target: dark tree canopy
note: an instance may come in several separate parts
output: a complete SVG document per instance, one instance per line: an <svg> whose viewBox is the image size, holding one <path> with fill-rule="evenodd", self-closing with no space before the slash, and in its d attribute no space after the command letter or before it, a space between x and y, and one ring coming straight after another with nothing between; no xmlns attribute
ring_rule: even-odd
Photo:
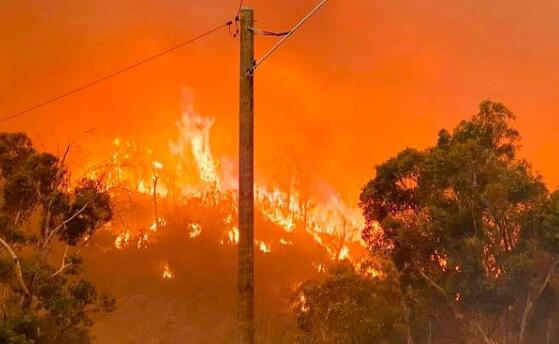
<svg viewBox="0 0 559 344"><path fill-rule="evenodd" d="M537 305L542 303L545 296L553 294L556 287L555 274L557 259L559 208L556 194L549 195L541 177L533 172L529 163L518 157L520 134L511 125L514 115L502 104L486 101L480 105L479 112L470 119L460 123L452 132L441 130L436 145L421 151L409 148L377 167L375 177L362 189L361 204L367 223L363 237L373 255L387 254L398 271L402 290L406 292L413 316L408 325L416 340L450 343L496 342L519 343L533 342L536 337ZM440 325L439 338L431 337L425 332L426 324ZM446 339L445 330L459 331L458 339ZM555 310L548 318L558 318ZM552 335L559 341L559 332ZM429 310L426 315L420 308Z"/></svg>
<svg viewBox="0 0 559 344"><path fill-rule="evenodd" d="M300 343L345 344L351 344L355 343L366 344L398 343L403 342L405 335L403 324L403 313L400 305L401 293L395 281L386 280L382 283L356 272L351 264L344 262L331 268L328 274L323 280L306 282L299 287L295 293L292 303L297 317L297 322L304 334L299 339Z"/></svg>
<svg viewBox="0 0 559 344"><path fill-rule="evenodd" d="M102 180L92 180L84 179L73 183L64 162L65 156L60 158L48 153L35 150L29 138L24 133L0 133L0 244L0 339L0 343L89 343L92 321L88 314L92 311L110 311L115 307L112 299L97 292L94 285L82 278L80 266L81 260L78 254L69 252L69 247L80 245L98 229L112 219L111 200L107 192L102 189ZM54 266L49 258L52 253L62 254L60 247L65 247L60 267Z"/></svg>

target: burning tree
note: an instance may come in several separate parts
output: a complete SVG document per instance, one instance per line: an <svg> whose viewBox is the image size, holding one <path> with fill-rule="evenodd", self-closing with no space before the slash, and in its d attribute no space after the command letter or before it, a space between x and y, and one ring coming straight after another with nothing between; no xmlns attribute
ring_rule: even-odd
<svg viewBox="0 0 559 344"><path fill-rule="evenodd" d="M72 184L64 162L70 150L70 145L61 158L35 150L30 139L23 133L0 133L0 189L1 193L0 216L0 242L2 249L0 256L0 305L1 309L0 342L11 343L88 343L92 312L111 311L115 302L107 296L98 294L94 285L84 279L80 269L80 249L95 232L112 218L111 200L108 194L102 190L102 179L82 179Z"/></svg>

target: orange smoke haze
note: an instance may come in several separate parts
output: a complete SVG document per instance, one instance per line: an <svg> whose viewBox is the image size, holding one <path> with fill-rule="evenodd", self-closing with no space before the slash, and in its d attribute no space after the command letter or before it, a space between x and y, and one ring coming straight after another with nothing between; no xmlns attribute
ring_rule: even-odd
<svg viewBox="0 0 559 344"><path fill-rule="evenodd" d="M360 187L372 176L374 166L407 146L423 147L433 142L440 127L453 127L458 121L474 113L480 100L487 98L503 102L519 116L517 124L524 137L523 151L553 189L559 182L556 160L559 99L559 21L559 2L550 0L497 2L458 0L393 1L333 0L256 73L256 165L260 174L273 170L275 153L282 148L306 160L315 174L345 195L356 196ZM161 0L83 1L59 0L55 1L5 1L0 4L0 116L3 117L106 74L227 21L235 13L238 1L220 0L193 1ZM82 132L74 159L86 160L110 150L113 137L131 137L161 154L168 154L170 141L177 139L176 123L181 117L181 88L186 87L194 93L199 113L215 118L211 144L216 156L237 156L238 41L228 37L226 29L203 40L104 83L12 121L0 124L0 129L26 131L45 148L57 151ZM284 32L313 6L314 0L247 1L255 10L259 28ZM257 37L258 57L274 43L274 38Z"/></svg>

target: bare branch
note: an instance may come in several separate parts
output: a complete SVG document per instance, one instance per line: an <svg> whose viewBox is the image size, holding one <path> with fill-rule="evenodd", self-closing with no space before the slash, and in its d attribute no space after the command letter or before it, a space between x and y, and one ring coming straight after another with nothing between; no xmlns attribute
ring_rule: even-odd
<svg viewBox="0 0 559 344"><path fill-rule="evenodd" d="M463 314L462 314L457 310L453 300L449 296L445 290L437 283L421 270L417 269L420 276L425 280L440 293L441 293L445 300L450 303L450 307L454 314L457 319L460 320L464 318ZM482 338L485 344L494 344L494 341L489 338L486 333L481 326L476 320L471 320L471 323Z"/></svg>
<svg viewBox="0 0 559 344"><path fill-rule="evenodd" d="M66 263L66 259L68 251L69 246L67 244L61 261L61 265L59 269L50 276L53 277L54 277L58 275L64 271L64 270L73 265L73 263L72 262L68 263Z"/></svg>
<svg viewBox="0 0 559 344"><path fill-rule="evenodd" d="M26 296L30 296L31 295L23 279L23 275L20 264L19 259L11 247L4 239L0 238L0 243L8 252L14 262L14 264L16 268L16 273L18 281L23 291Z"/></svg>
<svg viewBox="0 0 559 344"><path fill-rule="evenodd" d="M64 221L49 233L43 244L43 248L47 248L46 247L52 238L64 227L78 216L84 212L91 203L93 199L85 203L82 208L81 208L71 216Z"/></svg>
<svg viewBox="0 0 559 344"><path fill-rule="evenodd" d="M62 158L61 160L60 158L60 164L61 168L63 166L68 155L71 148L72 143L69 143L67 146Z"/></svg>
<svg viewBox="0 0 559 344"><path fill-rule="evenodd" d="M523 344L525 341L525 331L529 320L529 316L534 305L549 284L552 277L556 271L559 265L559 258L554 258L549 268L545 278L541 285L537 289L534 294L530 293L528 294L526 304L522 315L518 343Z"/></svg>
<svg viewBox="0 0 559 344"><path fill-rule="evenodd" d="M427 275L422 271L418 269L417 271L418 271L421 277L425 280L438 291L440 292L445 299L449 300L448 294L447 294L445 290Z"/></svg>
<svg viewBox="0 0 559 344"><path fill-rule="evenodd" d="M96 195L89 200L76 212L71 216L65 220L49 233L45 240L43 244L43 248L46 248L52 238L63 228L70 222L85 211L90 204L95 200L98 194L96 192ZM102 177L97 180L97 184L96 186L97 188L101 185L102 181Z"/></svg>

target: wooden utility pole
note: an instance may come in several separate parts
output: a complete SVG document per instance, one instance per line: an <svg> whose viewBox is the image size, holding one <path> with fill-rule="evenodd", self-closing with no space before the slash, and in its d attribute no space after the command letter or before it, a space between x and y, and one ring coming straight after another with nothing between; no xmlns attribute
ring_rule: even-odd
<svg viewBox="0 0 559 344"><path fill-rule="evenodd" d="M238 298L238 344L254 344L254 338L254 211L254 102L253 98L254 86L253 72L254 60L254 34L252 30L254 22L253 9L243 8L240 13L240 129L239 164L239 237Z"/></svg>

